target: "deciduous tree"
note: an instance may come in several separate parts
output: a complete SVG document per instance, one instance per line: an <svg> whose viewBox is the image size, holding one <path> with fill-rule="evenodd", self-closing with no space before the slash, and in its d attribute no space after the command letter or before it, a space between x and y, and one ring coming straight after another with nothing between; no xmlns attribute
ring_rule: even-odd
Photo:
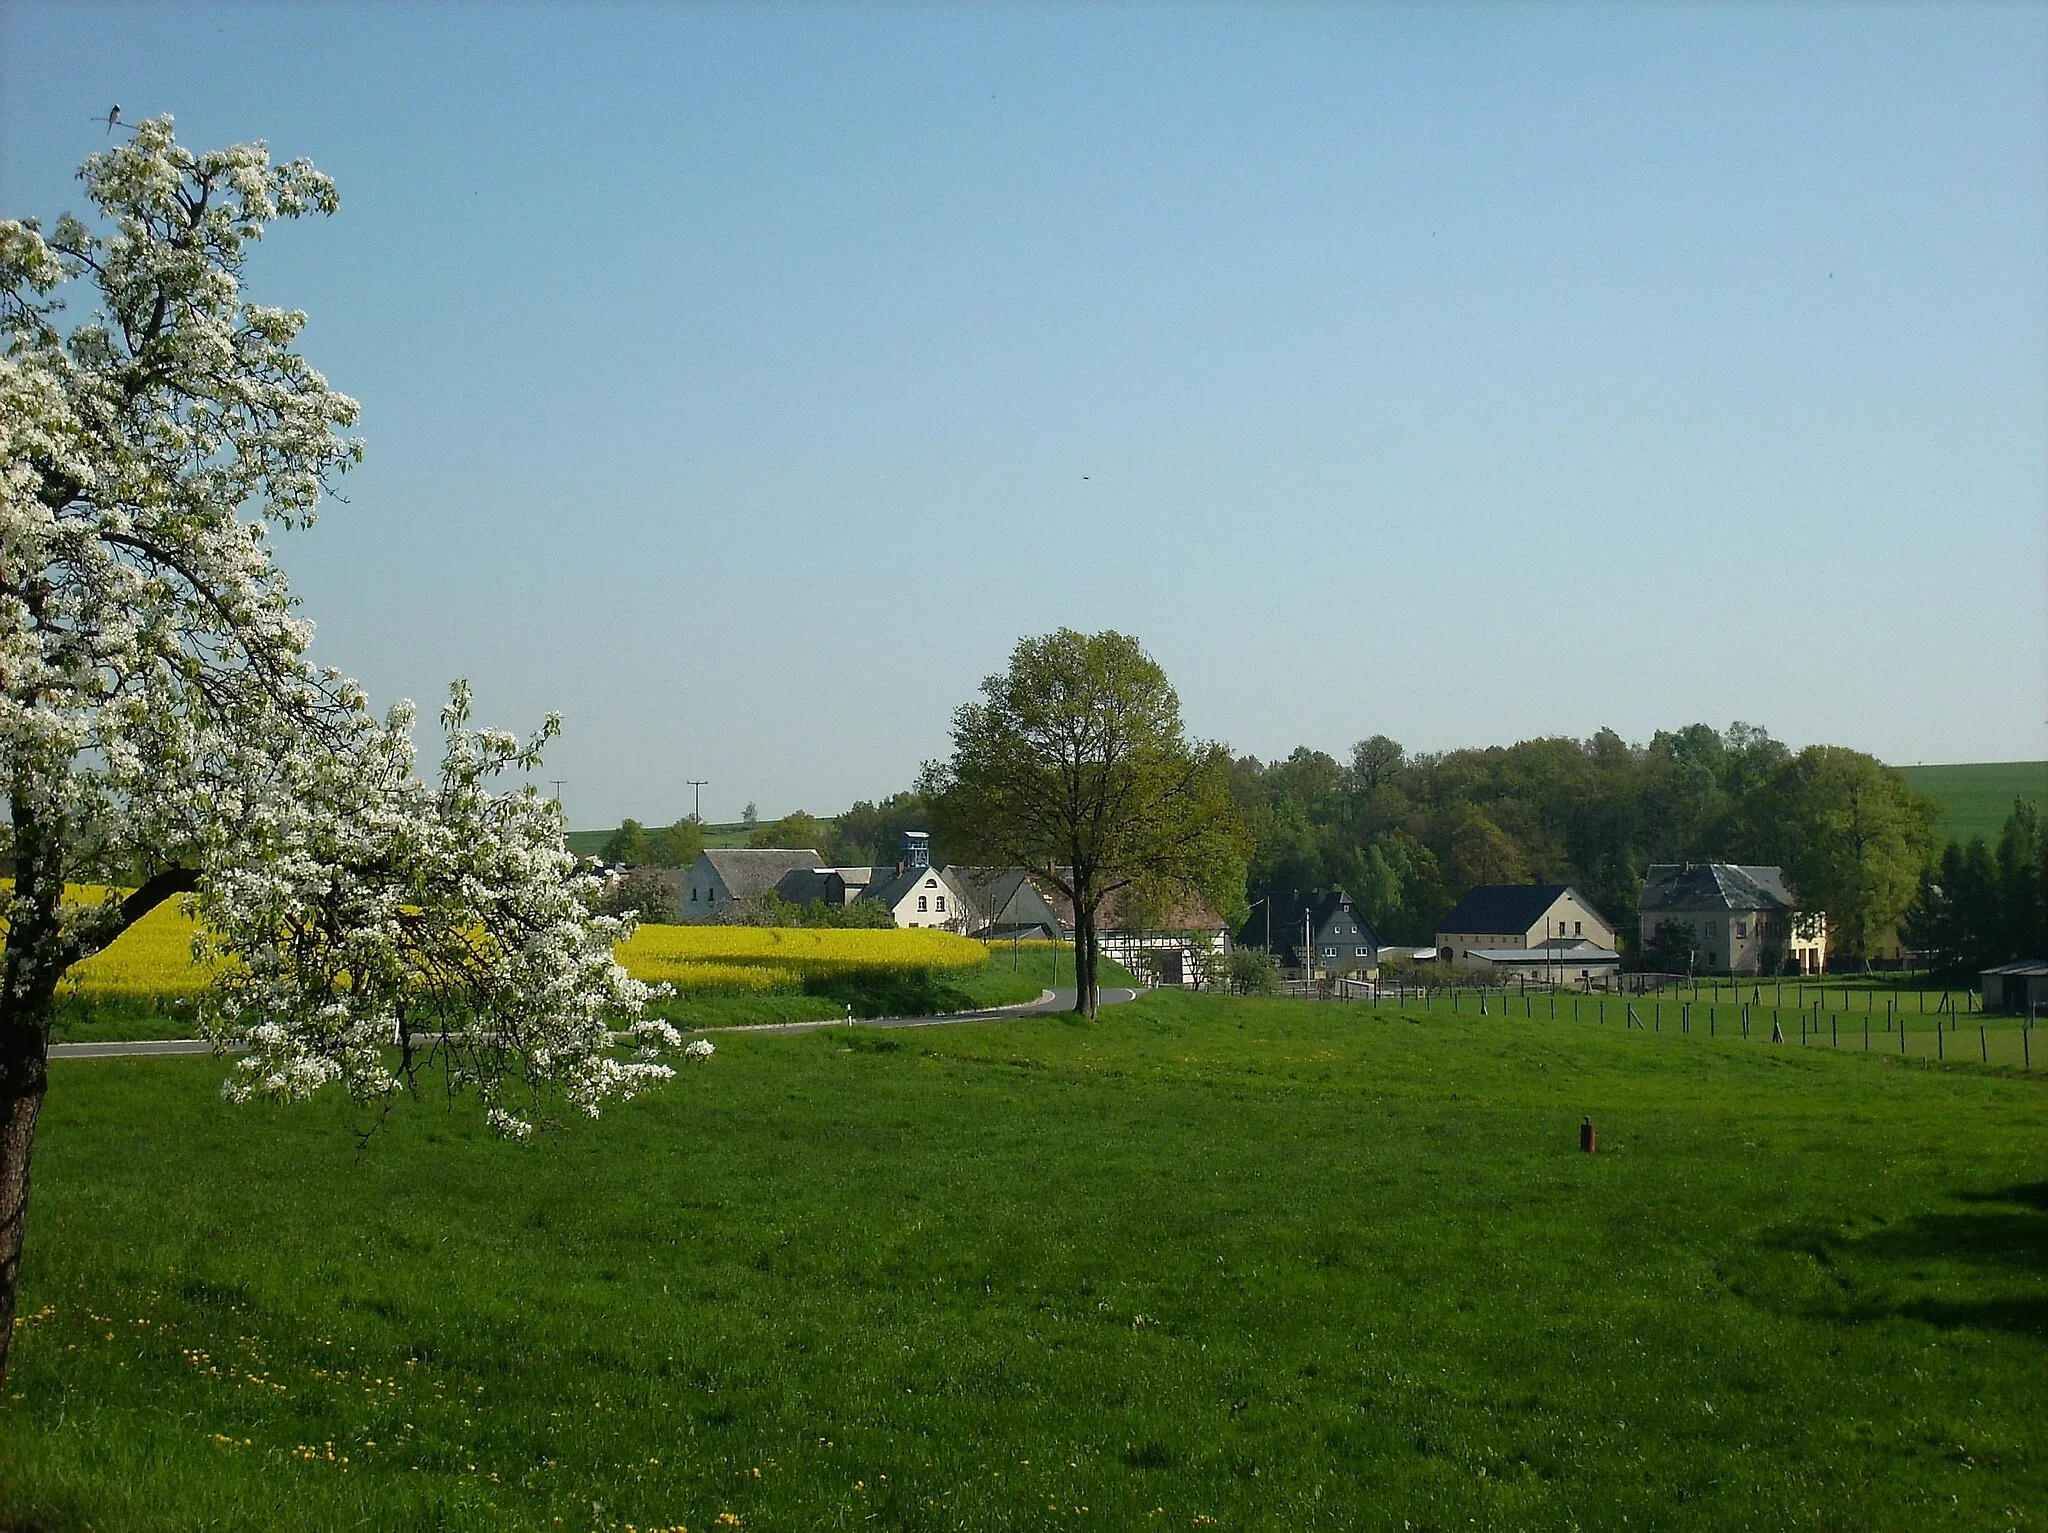
<svg viewBox="0 0 2048 1533"><path fill-rule="evenodd" d="M227 960L205 1022L219 1044L246 1050L227 1082L229 1096L300 1097L332 1082L379 1106L430 1063L473 1092L501 1132L523 1134L554 1099L586 1112L669 1072L648 1054L616 1058L612 1029L629 1026L646 1050L675 1040L664 1024L634 1022L645 993L611 957L622 924L590 917L551 801L493 786L505 772L537 766L539 742L470 727L466 690L455 689L438 783L414 774L409 706L375 719L355 685L307 662L310 635L269 548L272 529L307 526L329 481L358 460L357 409L293 349L305 316L243 297L244 258L274 220L336 210L334 185L306 161L275 164L260 143L195 155L162 117L85 163L80 175L99 220L0 221L0 764L13 869L0 997L0 1376L4 1376L50 1033L62 977L165 899L190 894L203 921L202 956ZM132 881L133 892L83 903L66 900L70 880Z"/></svg>
<svg viewBox="0 0 2048 1533"><path fill-rule="evenodd" d="M1242 905L1247 838L1229 790L1229 757L1221 746L1187 739L1176 694L1161 669L1129 636L1111 632L1088 635L1066 629L1018 644L1005 673L984 679L981 700L961 706L954 718L952 759L926 765L919 786L948 845L964 860L1031 868L1071 903L1075 931L1077 1012L1093 1018L1099 1008L1099 918L1105 899L1124 890L1144 904L1197 895L1231 915Z"/></svg>

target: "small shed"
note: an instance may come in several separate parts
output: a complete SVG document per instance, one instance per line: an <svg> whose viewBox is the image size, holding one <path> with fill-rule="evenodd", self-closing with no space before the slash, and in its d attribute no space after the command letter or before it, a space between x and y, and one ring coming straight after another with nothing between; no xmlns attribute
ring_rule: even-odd
<svg viewBox="0 0 2048 1533"><path fill-rule="evenodd" d="M1983 1009L1987 1011L2001 1011L2013 1014L2031 1014L2038 1009L2048 1009L2048 960L2035 959L2015 962L1986 969L1981 972Z"/></svg>

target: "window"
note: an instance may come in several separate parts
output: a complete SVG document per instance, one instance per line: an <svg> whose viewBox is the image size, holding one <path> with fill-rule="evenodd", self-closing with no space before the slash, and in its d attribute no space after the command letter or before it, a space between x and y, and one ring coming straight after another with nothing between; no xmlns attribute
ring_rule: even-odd
<svg viewBox="0 0 2048 1533"><path fill-rule="evenodd" d="M927 896L919 895L917 903L917 907L920 912L924 912L929 909Z"/></svg>
<svg viewBox="0 0 2048 1533"><path fill-rule="evenodd" d="M1334 959L1338 954L1338 949L1333 946L1322 948L1322 956L1326 958L1330 958Z"/></svg>
<svg viewBox="0 0 2048 1533"><path fill-rule="evenodd" d="M1574 921L1573 926L1573 935L1577 937L1582 935L1582 923L1578 921Z"/></svg>
<svg viewBox="0 0 2048 1533"><path fill-rule="evenodd" d="M693 886L690 891L690 902L697 903L699 896L699 892L697 888Z"/></svg>
<svg viewBox="0 0 2048 1533"><path fill-rule="evenodd" d="M1733 927L1733 935L1738 938L1747 936L1747 923L1736 923Z"/></svg>
<svg viewBox="0 0 2048 1533"><path fill-rule="evenodd" d="M1712 938L1718 937L1719 933L1719 924L1717 920L1709 920L1706 924L1705 933L1707 937Z"/></svg>
<svg viewBox="0 0 2048 1533"><path fill-rule="evenodd" d="M1718 953L1710 950L1707 954L1707 966L1710 970L1719 966Z"/></svg>
<svg viewBox="0 0 2048 1533"><path fill-rule="evenodd" d="M1354 948L1354 956L1363 959L1368 959L1371 955L1369 949L1362 947Z"/></svg>
<svg viewBox="0 0 2048 1533"><path fill-rule="evenodd" d="M928 889L936 888L936 880L932 878L928 878L925 882L925 887Z"/></svg>
<svg viewBox="0 0 2048 1533"><path fill-rule="evenodd" d="M944 912L947 908L946 898L943 894L936 898L935 909L939 912Z"/></svg>

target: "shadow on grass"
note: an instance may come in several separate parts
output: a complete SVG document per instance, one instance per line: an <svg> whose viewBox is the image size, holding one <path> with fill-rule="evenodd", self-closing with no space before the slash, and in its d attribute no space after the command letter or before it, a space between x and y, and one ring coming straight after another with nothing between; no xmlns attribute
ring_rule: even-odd
<svg viewBox="0 0 2048 1533"><path fill-rule="evenodd" d="M1901 1317L1945 1328L1975 1328L2048 1338L2048 1182L2034 1182L1992 1191L1957 1194L1968 1211L1927 1213L1853 1234L1813 1220L1768 1231L1760 1243L1769 1250L1809 1257L1825 1276L1825 1294L1779 1275L1765 1294L1751 1293L1779 1307L1799 1307L1851 1322ZM1954 1292L1995 1281L2001 1291L1976 1296ZM1900 1292L1934 1282L1949 1291L1937 1294Z"/></svg>

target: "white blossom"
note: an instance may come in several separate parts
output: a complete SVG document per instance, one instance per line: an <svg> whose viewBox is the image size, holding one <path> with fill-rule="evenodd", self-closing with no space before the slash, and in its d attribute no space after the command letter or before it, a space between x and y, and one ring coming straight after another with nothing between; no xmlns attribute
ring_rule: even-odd
<svg viewBox="0 0 2048 1533"><path fill-rule="evenodd" d="M590 888L563 847L559 806L502 779L538 765L553 719L531 740L471 725L467 686L453 688L439 773L428 783L415 772L409 705L375 718L357 684L306 659L312 635L271 552L269 527L307 527L330 481L361 459L356 407L292 349L306 316L243 297L243 260L271 220L336 210L334 185L306 162L274 163L261 143L198 155L177 143L167 116L87 161L80 175L101 223L0 221L0 731L16 863L1 1022L47 1016L57 979L141 914L136 903L65 907L65 879L148 870L147 899L187 890L220 983L203 1008L208 1037L243 1052L222 1089L229 1100L300 1099L336 1085L364 1104L387 1103L432 1069L480 1103L497 1132L523 1137L554 1103L588 1116L670 1075L659 1055L681 1043L672 1027L641 1015L649 994L612 956L628 925L589 913ZM72 288L89 289L91 313L74 312Z"/></svg>

